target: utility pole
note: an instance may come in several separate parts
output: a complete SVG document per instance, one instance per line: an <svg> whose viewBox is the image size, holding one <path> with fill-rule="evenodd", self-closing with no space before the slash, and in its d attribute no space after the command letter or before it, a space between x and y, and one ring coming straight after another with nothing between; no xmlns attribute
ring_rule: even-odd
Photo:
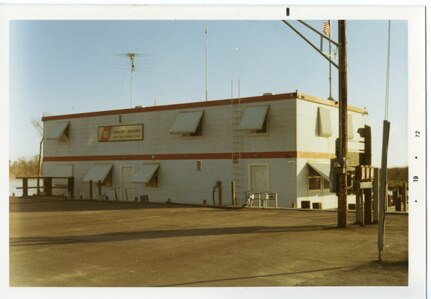
<svg viewBox="0 0 431 299"><path fill-rule="evenodd" d="M337 154L339 163L340 161L341 170L338 175L338 190L337 194L338 198L338 228L347 228L347 148L347 74L346 27L346 20L338 20L339 58L339 148Z"/></svg>

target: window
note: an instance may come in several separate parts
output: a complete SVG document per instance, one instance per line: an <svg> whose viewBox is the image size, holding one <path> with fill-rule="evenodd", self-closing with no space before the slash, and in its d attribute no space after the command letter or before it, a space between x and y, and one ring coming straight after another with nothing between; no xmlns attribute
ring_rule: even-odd
<svg viewBox="0 0 431 299"><path fill-rule="evenodd" d="M64 142L68 141L69 135L69 122L59 122L57 123L47 123L46 135L46 139L49 140L57 140L60 142Z"/></svg>
<svg viewBox="0 0 431 299"><path fill-rule="evenodd" d="M324 137L329 137L332 135L331 116L330 110L320 107L318 109L318 131L319 136Z"/></svg>
<svg viewBox="0 0 431 299"><path fill-rule="evenodd" d="M196 160L196 169L197 171L201 171L202 169L202 161L198 160L197 162Z"/></svg>
<svg viewBox="0 0 431 299"><path fill-rule="evenodd" d="M315 191L326 190L330 189L329 173L330 171L330 164L322 163L308 163L308 172L309 170L308 177L308 190Z"/></svg>
<svg viewBox="0 0 431 299"><path fill-rule="evenodd" d="M267 118L265 117L263 124L261 129L253 130L250 131L250 133L266 133L267 131Z"/></svg>
<svg viewBox="0 0 431 299"><path fill-rule="evenodd" d="M263 133L267 132L267 114L269 106L256 106L254 107L247 107L244 112L241 119L239 126L239 130L245 130L249 131L253 133Z"/></svg>
<svg viewBox="0 0 431 299"><path fill-rule="evenodd" d="M191 112L179 112L170 130L169 130L171 134L181 134L184 136L202 136L202 127L203 111L195 111Z"/></svg>
<svg viewBox="0 0 431 299"><path fill-rule="evenodd" d="M145 164L140 166L139 170L136 172L132 181L134 183L144 183L146 188L147 187L154 188L158 187L159 164Z"/></svg>
<svg viewBox="0 0 431 299"><path fill-rule="evenodd" d="M153 176L151 178L146 184L145 182L145 187L156 188L158 187L158 169L157 169Z"/></svg>
<svg viewBox="0 0 431 299"><path fill-rule="evenodd" d="M309 181L309 190L321 190L321 178L322 178L314 169L310 167L309 170L308 183Z"/></svg>
<svg viewBox="0 0 431 299"><path fill-rule="evenodd" d="M94 165L88 172L82 181L87 182L93 181L94 183L98 183L99 181L105 186L112 186L112 171L113 165L109 164L97 164L99 165Z"/></svg>

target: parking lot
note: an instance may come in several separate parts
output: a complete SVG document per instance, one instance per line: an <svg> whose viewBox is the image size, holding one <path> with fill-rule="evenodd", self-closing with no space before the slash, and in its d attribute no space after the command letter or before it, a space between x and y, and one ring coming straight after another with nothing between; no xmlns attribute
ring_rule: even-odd
<svg viewBox="0 0 431 299"><path fill-rule="evenodd" d="M385 248L383 252L383 262L378 262L377 239L377 225L362 227L354 225L354 213L348 213L348 229L336 229L337 213L332 211L277 209L228 209L160 204L148 204L84 201L70 201L54 199L10 199L10 286L152 287L273 286L406 286L408 282L408 216L391 214L386 216Z"/></svg>

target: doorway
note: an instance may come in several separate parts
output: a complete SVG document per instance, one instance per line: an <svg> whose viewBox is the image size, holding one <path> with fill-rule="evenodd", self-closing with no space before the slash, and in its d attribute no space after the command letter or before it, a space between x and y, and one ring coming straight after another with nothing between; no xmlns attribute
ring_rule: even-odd
<svg viewBox="0 0 431 299"><path fill-rule="evenodd" d="M266 192L269 191L269 186L268 165L266 164L253 164L249 165L249 191L252 193L262 192Z"/></svg>
<svg viewBox="0 0 431 299"><path fill-rule="evenodd" d="M134 166L121 166L121 176L120 187L121 201L134 201L134 186L132 182L134 174Z"/></svg>

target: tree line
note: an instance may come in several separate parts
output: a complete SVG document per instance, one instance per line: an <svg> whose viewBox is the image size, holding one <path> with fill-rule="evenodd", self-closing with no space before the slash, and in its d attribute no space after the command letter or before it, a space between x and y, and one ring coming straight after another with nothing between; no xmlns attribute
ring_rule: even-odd
<svg viewBox="0 0 431 299"><path fill-rule="evenodd" d="M23 176L37 176L38 168L38 155L35 155L33 158L29 159L23 158L25 157L20 157L15 161L9 161L9 178L12 179Z"/></svg>
<svg viewBox="0 0 431 299"><path fill-rule="evenodd" d="M387 175L389 188L397 186L402 186L404 182L405 183L408 184L408 167L395 167L393 168L388 168L388 173Z"/></svg>

